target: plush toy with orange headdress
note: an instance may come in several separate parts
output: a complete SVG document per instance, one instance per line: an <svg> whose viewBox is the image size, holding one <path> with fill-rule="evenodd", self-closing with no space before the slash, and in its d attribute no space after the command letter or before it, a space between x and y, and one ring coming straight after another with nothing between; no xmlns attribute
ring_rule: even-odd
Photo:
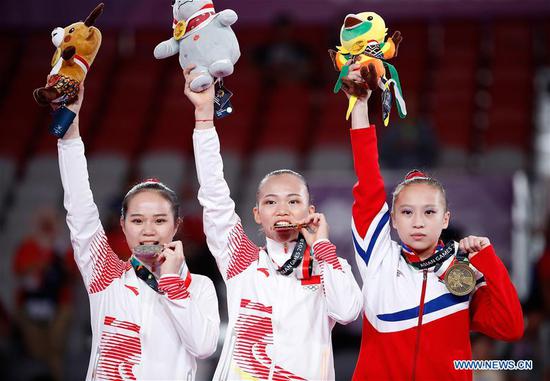
<svg viewBox="0 0 550 381"><path fill-rule="evenodd" d="M397 31L385 42L387 30L384 20L377 14L373 12L365 12L357 14L351 14L346 17L341 28L340 37L341 46L337 47L338 51L328 50L336 70L341 73L334 89L335 93L339 91L344 83L347 92L351 94L346 119L348 119L358 97L365 94L368 89L382 88L383 121L386 126L388 125L392 98L391 87L397 100L396 104L401 117L406 116L406 106L402 94L398 73L394 66L386 61L397 56L398 47L402 39L401 33ZM359 63L362 76L365 80L364 84L354 83L345 79L349 72L350 63Z"/></svg>

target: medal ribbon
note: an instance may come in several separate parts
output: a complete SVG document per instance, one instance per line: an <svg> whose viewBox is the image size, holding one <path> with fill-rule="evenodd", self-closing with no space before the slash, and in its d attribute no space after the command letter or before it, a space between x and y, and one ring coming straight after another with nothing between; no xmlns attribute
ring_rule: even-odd
<svg viewBox="0 0 550 381"><path fill-rule="evenodd" d="M412 266L419 270L424 270L436 266L440 265L446 260L455 254L456 250L455 241L449 241L444 247L442 242L439 243L436 248L436 252L428 258L424 260L420 260L418 256L414 252L414 251L404 244L402 244L402 249L401 253L405 260Z"/></svg>
<svg viewBox="0 0 550 381"><path fill-rule="evenodd" d="M305 239L302 234L299 234L296 244L291 256L277 271L281 274L287 276L291 274L295 268L299 265L303 258L305 252L307 248L307 244Z"/></svg>
<svg viewBox="0 0 550 381"><path fill-rule="evenodd" d="M138 260L134 257L131 257L130 262L138 278L142 279L147 285L155 291L159 293L158 287L158 283L154 275Z"/></svg>

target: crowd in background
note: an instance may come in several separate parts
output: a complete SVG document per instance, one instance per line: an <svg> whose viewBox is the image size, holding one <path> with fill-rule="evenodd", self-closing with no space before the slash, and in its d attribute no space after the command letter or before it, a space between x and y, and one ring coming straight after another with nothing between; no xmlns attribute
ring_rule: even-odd
<svg viewBox="0 0 550 381"><path fill-rule="evenodd" d="M91 336L86 295L73 260L67 230L64 226L60 199L37 209L27 211L34 222L25 227L26 235L18 244L11 258L13 305L7 305L0 299L0 367L3 371L2 379L39 381L54 380L83 380L87 366ZM481 371L474 373L474 380L550 380L550 223L546 223L544 251L530 266L530 285L527 296L522 298L526 327L522 341L512 344L498 342L478 334L472 333L473 359L533 359L534 370L513 372ZM316 89L320 93L329 91L327 83L337 75L330 72L328 53L322 66L308 43L298 37L292 19L286 15L276 17L273 25L274 35L243 50L243 60L247 62L236 66L236 70L253 70L259 73L261 96L272 89L287 83L299 84ZM447 148L435 132L426 99L414 95L407 99L411 115L401 122L393 115L395 123L383 133L380 145L384 169L404 172L411 167L431 168L440 164L438 160ZM194 272L209 276L215 282L219 298L222 322L227 319L224 291L220 277L212 258L207 252L194 183L182 185L184 222L179 234L185 245L185 255L189 268ZM337 380L350 379L359 349L360 331L339 326L334 330L333 339ZM110 201L109 216L105 225L111 246L121 259L127 259L130 254L119 226L120 200L114 199ZM212 358L199 362L198 379L209 379L220 350ZM129 173L125 182L130 185L139 179L137 174ZM342 115L338 115L342 125L333 128L347 129ZM326 40L327 49L338 42ZM395 64L399 67L408 64L397 60ZM349 224L349 220L331 223ZM447 238L457 236L450 231ZM181 103L185 102L181 89ZM404 82L405 96L408 88ZM480 204L479 213L484 213ZM268 106L261 104L260 110ZM405 35L404 47L408 42Z"/></svg>

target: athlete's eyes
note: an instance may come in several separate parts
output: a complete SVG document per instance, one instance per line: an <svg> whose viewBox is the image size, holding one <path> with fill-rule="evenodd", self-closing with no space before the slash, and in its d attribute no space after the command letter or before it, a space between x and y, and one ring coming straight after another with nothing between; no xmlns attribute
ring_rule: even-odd
<svg viewBox="0 0 550 381"><path fill-rule="evenodd" d="M135 219L131 219L131 222L135 224L141 224L143 222L142 219L138 218L133 218Z"/></svg>
<svg viewBox="0 0 550 381"><path fill-rule="evenodd" d="M401 209L401 214L406 215L411 215L412 213L412 211L407 209L403 209L402 211Z"/></svg>

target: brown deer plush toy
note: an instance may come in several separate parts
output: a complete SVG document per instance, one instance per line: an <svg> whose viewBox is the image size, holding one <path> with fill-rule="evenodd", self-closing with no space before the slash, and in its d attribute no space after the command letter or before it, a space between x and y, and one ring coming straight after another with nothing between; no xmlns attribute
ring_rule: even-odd
<svg viewBox="0 0 550 381"><path fill-rule="evenodd" d="M100 30L93 26L97 18L103 12L104 4L100 3L90 14L84 22L80 21L72 24L64 28L58 27L52 31L52 42L57 48L52 60L52 69L48 77L46 86L34 90L33 95L37 103L44 106L51 105L55 106L73 103L77 99L80 84L84 79L101 45L102 38Z"/></svg>

